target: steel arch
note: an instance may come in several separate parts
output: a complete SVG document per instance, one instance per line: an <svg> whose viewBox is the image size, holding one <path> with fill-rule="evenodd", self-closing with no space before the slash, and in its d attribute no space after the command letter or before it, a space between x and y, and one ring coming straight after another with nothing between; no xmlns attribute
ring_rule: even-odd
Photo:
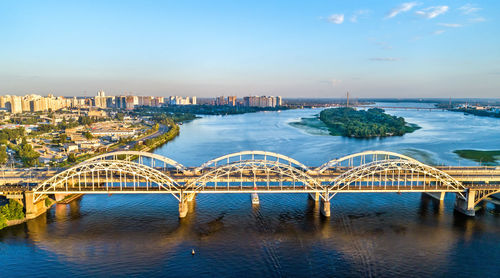
<svg viewBox="0 0 500 278"><path fill-rule="evenodd" d="M358 182L367 177L384 172L394 172L396 171L405 173L405 180L406 182L407 173L411 172L412 176L423 174L425 182L425 177L433 178L444 186L447 190L454 191L460 194L465 191L465 187L458 181L446 173L440 170L422 163L418 162L401 159L397 160L393 159L385 160L376 161L359 166L349 170L339 176L332 181L329 190L338 192L349 186L354 182ZM360 185L361 187L369 185Z"/></svg>
<svg viewBox="0 0 500 278"><path fill-rule="evenodd" d="M480 190L476 191L476 193L474 197L474 207L476 206L482 201L493 194L500 193L500 189L490 189L488 190Z"/></svg>
<svg viewBox="0 0 500 278"><path fill-rule="evenodd" d="M251 160L260 160L255 158L255 156L259 156L264 158L263 161L275 161L281 164L280 160L287 162L290 166L294 166L302 169L309 172L309 168L305 165L294 159L284 155L272 152L262 151L252 150L254 151L243 151L226 155L210 160L206 162L196 169L196 171L200 171L211 166L216 168L218 163L221 164L228 164L239 161L246 161L250 159L244 159L251 156ZM275 159L268 159L273 158Z"/></svg>
<svg viewBox="0 0 500 278"><path fill-rule="evenodd" d="M281 163L280 161L260 160L252 159L254 160L242 160L223 165L218 166L208 171L198 178L190 183L186 185L186 190L189 191L197 192L206 188L207 183L216 181L218 178L225 177L231 177L231 175L243 174L244 173L254 173L254 183L256 179L255 173L259 173L262 179L263 174L278 174L280 178L270 182L278 182L283 180L283 177L302 183L304 185L304 189L308 189L312 191L324 191L325 187L314 178L308 175L305 171L294 166L293 165Z"/></svg>
<svg viewBox="0 0 500 278"><path fill-rule="evenodd" d="M172 193L177 199L178 197L174 195L180 192L180 185L176 183L173 179L161 172L146 165L143 165L132 161L116 160L91 160L93 161L84 162L59 173L43 182L33 190L35 199L36 202L42 194L50 194L49 192L57 191L57 188L67 188L69 182L74 183L74 178L84 176L85 178L85 182L87 185L87 176L89 173L93 176L94 173L106 172L106 178L102 177L105 183L111 182L107 179L107 173L120 173L120 184L121 182L121 175L133 175L138 178L142 178L157 185L158 191L162 191L168 193ZM95 182L94 177L90 181L90 176L88 181L93 185ZM125 184L126 188L131 188L127 186L126 179ZM91 190L95 191L93 186ZM99 180L97 182L99 185Z"/></svg>
<svg viewBox="0 0 500 278"><path fill-rule="evenodd" d="M139 151L118 151L114 152L108 153L93 157L85 161L86 162L97 160L105 160L109 158L112 160L120 160L119 157L125 155L125 161L130 161L138 157L146 157L164 162L166 166L167 165L173 166L175 168L180 171L187 171L187 167L176 161L167 157L160 155L152 153Z"/></svg>
<svg viewBox="0 0 500 278"><path fill-rule="evenodd" d="M366 163L366 156L372 156L372 161L377 161L379 156L383 156L383 160L387 160L393 157L393 159L399 159L411 161L416 162L420 162L413 158L397 153L388 151L374 150L370 150L366 151L349 155L336 159L331 160L318 167L314 170L318 172L318 173L322 173L326 170L332 167L339 165L345 161L353 161L354 158L360 157L360 160L363 164ZM353 166L355 165L351 165L351 167Z"/></svg>

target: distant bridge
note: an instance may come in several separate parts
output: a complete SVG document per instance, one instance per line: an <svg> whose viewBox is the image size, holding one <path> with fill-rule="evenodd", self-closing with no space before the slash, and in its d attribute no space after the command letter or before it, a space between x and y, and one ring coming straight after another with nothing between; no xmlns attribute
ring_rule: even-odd
<svg viewBox="0 0 500 278"><path fill-rule="evenodd" d="M396 106L380 106L360 105L353 105L353 106L365 108L378 108L383 109L402 110L408 110L427 111L443 111L447 110L447 108L433 107L416 107Z"/></svg>
<svg viewBox="0 0 500 278"><path fill-rule="evenodd" d="M132 151L120 151L97 156L43 180L39 180L38 185L32 188L4 186L0 188L0 193L14 199L24 194L27 214L38 215L43 208L42 201L49 195L53 195L59 200L70 194L172 194L179 202L179 215L184 218L188 212L188 203L194 200L196 194L237 193L309 193L312 198L321 203L321 212L326 216L330 216L330 201L338 193L352 193L423 192L442 200L445 193L456 193L455 209L472 217L475 213L474 207L489 196L500 192L500 167L434 167L407 156L387 151L366 151L331 160L318 167L309 167L290 157L276 153L261 151L246 151L225 155L211 160L198 167L187 167L172 159L152 153Z"/></svg>

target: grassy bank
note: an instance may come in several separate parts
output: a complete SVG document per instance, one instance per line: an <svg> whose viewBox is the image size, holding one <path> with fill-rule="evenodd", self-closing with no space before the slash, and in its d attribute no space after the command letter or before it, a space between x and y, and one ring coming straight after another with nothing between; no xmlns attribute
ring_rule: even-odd
<svg viewBox="0 0 500 278"><path fill-rule="evenodd" d="M465 149L463 150L455 150L454 152L462 158L463 158L471 160L487 165L498 165L500 161L500 150L493 150L487 151L477 150Z"/></svg>
<svg viewBox="0 0 500 278"><path fill-rule="evenodd" d="M23 211L23 206L21 205L17 202L13 200L10 200L8 204L5 205L0 208L0 230L8 225L8 221L19 220L24 220L25 216L24 212Z"/></svg>

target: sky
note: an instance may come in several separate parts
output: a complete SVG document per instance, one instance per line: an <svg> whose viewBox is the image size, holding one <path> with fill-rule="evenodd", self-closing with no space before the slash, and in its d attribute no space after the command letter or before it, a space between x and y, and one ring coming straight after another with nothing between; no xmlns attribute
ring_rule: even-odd
<svg viewBox="0 0 500 278"><path fill-rule="evenodd" d="M92 96L102 89L109 95L131 94L160 96L177 95L208 97L223 95L280 95L284 97L314 97L333 98L344 97L347 91L354 97L500 97L500 1L467 1L453 0L433 1L347 1L274 1L270 0L238 1L190 1L125 1L49 1L0 0L0 94L42 94Z"/></svg>

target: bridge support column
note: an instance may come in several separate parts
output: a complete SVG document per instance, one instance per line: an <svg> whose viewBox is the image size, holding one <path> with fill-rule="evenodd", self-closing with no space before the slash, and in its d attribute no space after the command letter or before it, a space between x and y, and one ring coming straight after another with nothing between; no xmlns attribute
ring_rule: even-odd
<svg viewBox="0 0 500 278"><path fill-rule="evenodd" d="M179 203L179 218L185 218L187 216L188 210L188 204L187 200L182 200L181 198L181 201Z"/></svg>
<svg viewBox="0 0 500 278"><path fill-rule="evenodd" d="M24 194L24 205L25 209L26 219L31 219L35 218L44 213L47 209L45 205L45 198L42 198L36 202L34 202L34 199L33 192L29 191L25 191Z"/></svg>
<svg viewBox="0 0 500 278"><path fill-rule="evenodd" d="M330 217L331 212L330 211L330 202L328 201L322 201L321 204L321 210L320 210L322 215L326 217Z"/></svg>
<svg viewBox="0 0 500 278"><path fill-rule="evenodd" d="M195 201L196 197L196 193L189 193L191 194L187 194L186 197L187 201L190 202Z"/></svg>
<svg viewBox="0 0 500 278"><path fill-rule="evenodd" d="M474 207L475 197L476 191L470 190L466 193L466 199L461 198L457 193L456 195L455 206L455 210L468 216L475 216L475 211Z"/></svg>
<svg viewBox="0 0 500 278"><path fill-rule="evenodd" d="M319 192L315 192L313 193L309 193L308 195L309 199L316 201L314 202L319 202L320 200L320 194Z"/></svg>
<svg viewBox="0 0 500 278"><path fill-rule="evenodd" d="M329 194L325 194L324 197L325 198L321 198L321 202L320 211L322 215L326 217L330 217L331 213L330 211L330 207Z"/></svg>
<svg viewBox="0 0 500 278"><path fill-rule="evenodd" d="M446 192L425 192L422 194L425 194L432 197L432 198L442 201L444 200Z"/></svg>

